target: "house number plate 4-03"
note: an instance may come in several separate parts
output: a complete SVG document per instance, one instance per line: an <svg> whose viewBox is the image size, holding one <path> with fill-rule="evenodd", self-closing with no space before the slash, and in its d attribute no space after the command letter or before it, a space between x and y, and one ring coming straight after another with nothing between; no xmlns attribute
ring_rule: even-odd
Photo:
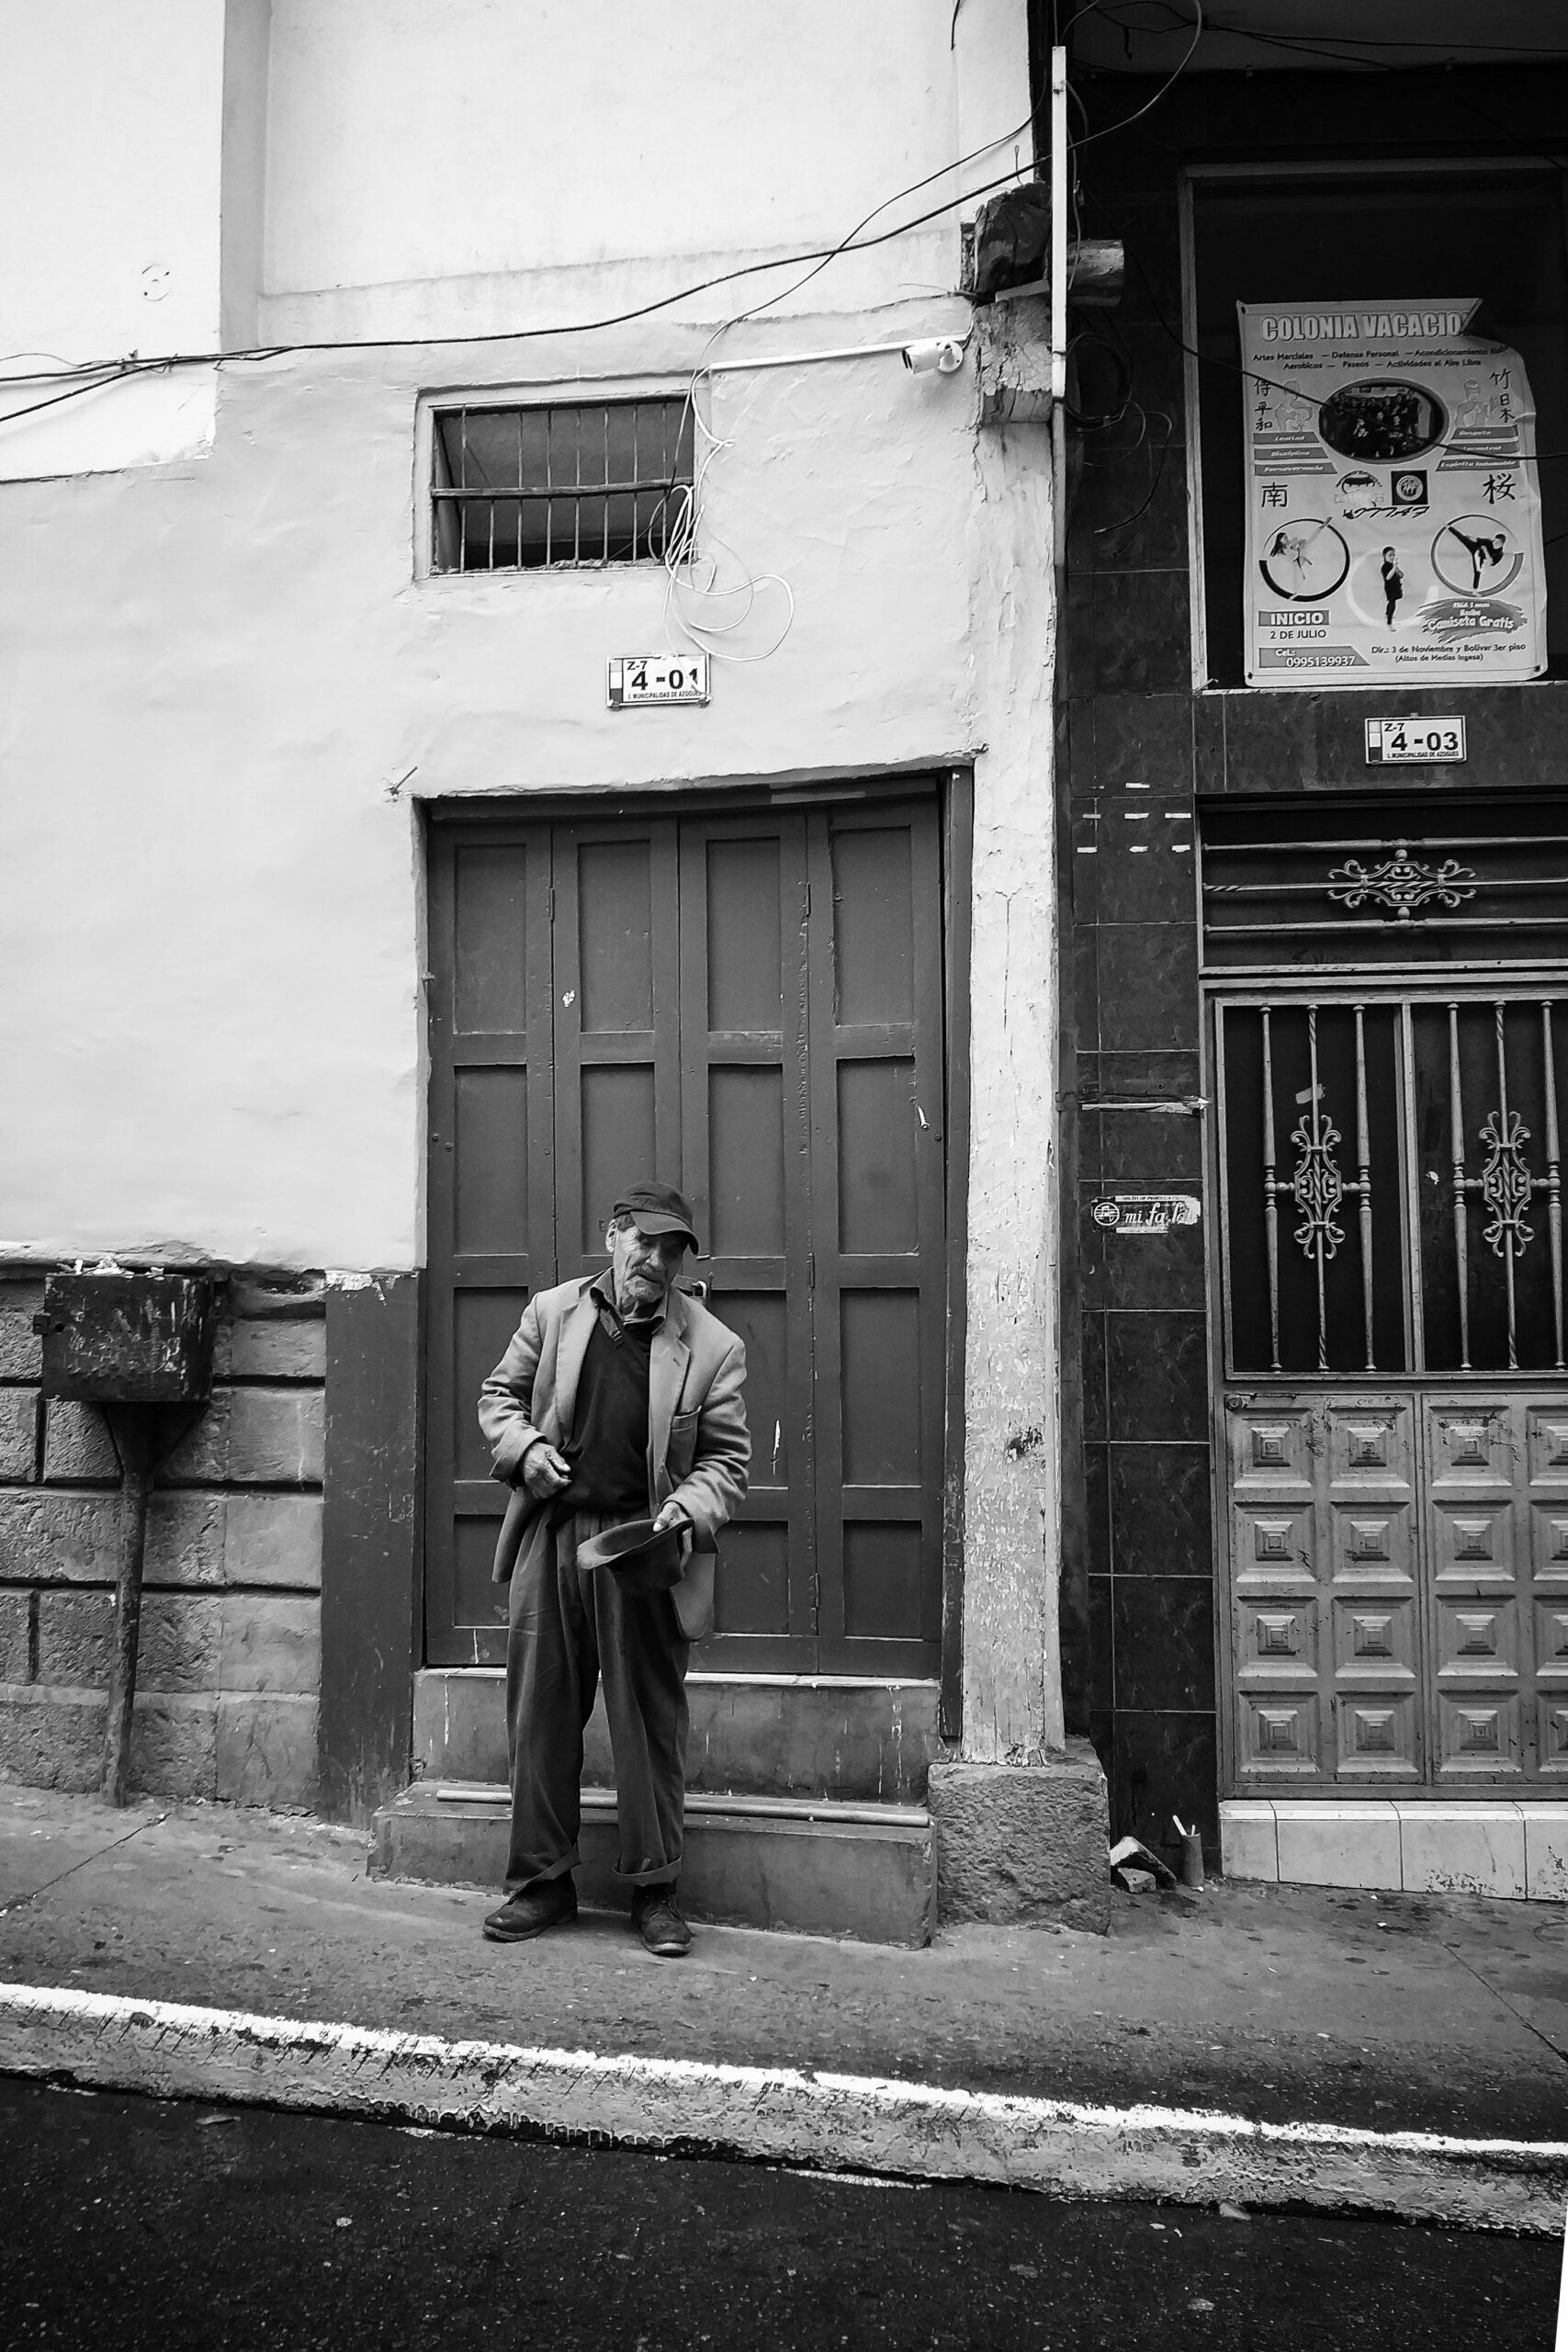
<svg viewBox="0 0 1568 2352"><path fill-rule="evenodd" d="M613 708L644 706L704 705L709 701L709 656L696 653L681 655L655 654L610 659L608 665L608 704Z"/></svg>
<svg viewBox="0 0 1568 2352"><path fill-rule="evenodd" d="M1467 760L1465 720L1461 717L1372 718L1365 721L1366 760L1370 764L1456 763Z"/></svg>

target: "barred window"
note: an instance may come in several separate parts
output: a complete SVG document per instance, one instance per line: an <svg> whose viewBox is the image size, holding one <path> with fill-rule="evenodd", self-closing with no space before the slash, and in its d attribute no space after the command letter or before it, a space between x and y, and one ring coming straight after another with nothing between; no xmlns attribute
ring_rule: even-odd
<svg viewBox="0 0 1568 2352"><path fill-rule="evenodd" d="M436 571L466 572L661 560L693 480L693 427L689 401L677 397L577 405L447 407L435 410L433 420L432 560Z"/></svg>

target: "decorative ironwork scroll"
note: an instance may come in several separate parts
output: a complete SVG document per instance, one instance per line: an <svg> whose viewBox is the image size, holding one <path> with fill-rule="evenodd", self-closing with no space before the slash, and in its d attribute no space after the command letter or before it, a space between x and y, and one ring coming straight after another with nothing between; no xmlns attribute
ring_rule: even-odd
<svg viewBox="0 0 1568 2352"><path fill-rule="evenodd" d="M1370 868L1354 856L1329 872L1326 896L1353 912L1366 902L1389 908L1400 922L1409 921L1433 900L1452 910L1477 894L1475 872L1450 856L1437 866L1410 858L1408 842L1400 840L1393 844L1393 857Z"/></svg>
<svg viewBox="0 0 1568 2352"><path fill-rule="evenodd" d="M1331 1120L1315 1102L1290 1133L1300 1155L1291 1180L1291 1191L1304 1221L1295 1230L1294 1238L1309 1259L1321 1248L1324 1260L1332 1261L1344 1238L1343 1229L1334 1221L1347 1190L1333 1154L1342 1138Z"/></svg>
<svg viewBox="0 0 1568 2352"><path fill-rule="evenodd" d="M1478 1138L1487 1148L1478 1184L1482 1198L1492 1216L1482 1236L1498 1257L1519 1257L1534 1238L1534 1229L1524 1221L1533 1190L1545 1182L1532 1178L1521 1147L1530 1134L1516 1111L1494 1111L1481 1126Z"/></svg>

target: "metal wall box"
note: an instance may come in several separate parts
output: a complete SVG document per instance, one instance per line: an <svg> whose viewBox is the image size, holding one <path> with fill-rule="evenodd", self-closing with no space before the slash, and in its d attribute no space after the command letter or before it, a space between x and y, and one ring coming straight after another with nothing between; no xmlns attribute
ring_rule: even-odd
<svg viewBox="0 0 1568 2352"><path fill-rule="evenodd" d="M103 1272L55 1274L46 1283L44 1311L34 1323L42 1339L42 1390L45 1396L105 1403L155 1404L201 1401L210 1395L215 1323L215 1282L210 1275Z"/></svg>

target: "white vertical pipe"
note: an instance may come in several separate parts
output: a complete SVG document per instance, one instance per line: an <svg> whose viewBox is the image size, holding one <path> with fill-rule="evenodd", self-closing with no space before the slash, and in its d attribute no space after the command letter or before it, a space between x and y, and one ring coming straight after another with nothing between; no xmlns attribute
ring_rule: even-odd
<svg viewBox="0 0 1568 2352"><path fill-rule="evenodd" d="M1068 271L1067 255L1068 193L1067 81L1066 48L1058 45L1051 52L1051 215L1050 302L1054 559L1060 590L1066 555L1066 466L1065 403L1066 360Z"/></svg>

